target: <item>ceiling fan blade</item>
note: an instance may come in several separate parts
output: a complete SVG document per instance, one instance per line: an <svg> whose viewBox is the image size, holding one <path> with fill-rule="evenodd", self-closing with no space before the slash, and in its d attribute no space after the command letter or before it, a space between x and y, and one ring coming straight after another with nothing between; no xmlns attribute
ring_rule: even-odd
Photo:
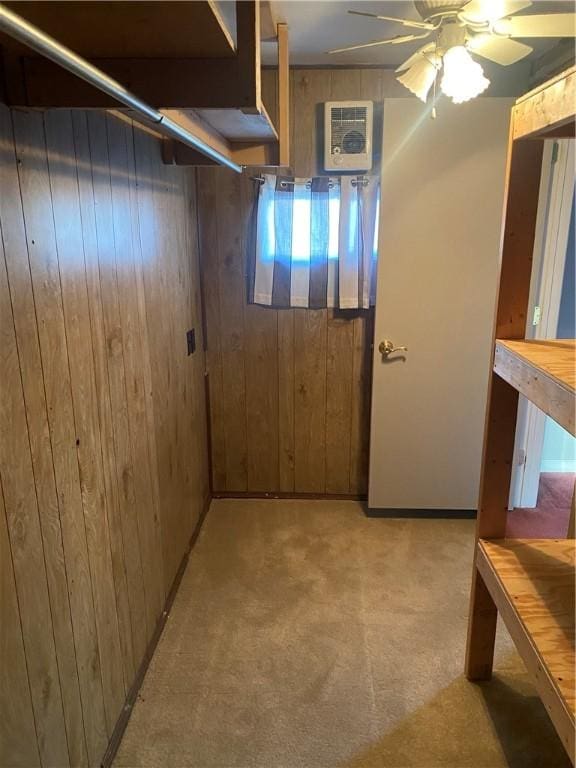
<svg viewBox="0 0 576 768"><path fill-rule="evenodd" d="M398 67L396 68L395 72L401 72L408 69L420 59L424 54L431 53L435 50L437 44L433 43L427 43L419 49Z"/></svg>
<svg viewBox="0 0 576 768"><path fill-rule="evenodd" d="M427 37L431 34L428 32L422 35L410 35L398 36L377 41L373 41L366 43L340 48L330 50L325 53L332 54L355 50L372 47L389 44L399 44L409 42Z"/></svg>
<svg viewBox="0 0 576 768"><path fill-rule="evenodd" d="M494 23L494 31L498 34L508 35L514 37L534 37L539 38L550 37L565 38L576 37L576 14L572 13L531 15L502 19Z"/></svg>
<svg viewBox="0 0 576 768"><path fill-rule="evenodd" d="M468 40L467 47L473 53L504 66L513 64L530 54L533 50L533 48L523 43L507 38L489 34L481 35L483 34L472 37Z"/></svg>
<svg viewBox="0 0 576 768"><path fill-rule="evenodd" d="M464 7L459 14L459 18L463 21L469 21L473 23L482 23L488 21L495 21L501 18L510 16L532 5L531 0L470 0Z"/></svg>
<svg viewBox="0 0 576 768"><path fill-rule="evenodd" d="M418 29L431 30L437 29L435 25L427 22L410 20L401 18L384 16L372 13L348 10L349 14L362 16L398 23L404 26Z"/></svg>

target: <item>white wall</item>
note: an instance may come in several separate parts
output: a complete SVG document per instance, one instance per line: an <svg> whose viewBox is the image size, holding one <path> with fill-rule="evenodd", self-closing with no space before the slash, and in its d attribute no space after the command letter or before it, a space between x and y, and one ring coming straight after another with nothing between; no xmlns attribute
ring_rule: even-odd
<svg viewBox="0 0 576 768"><path fill-rule="evenodd" d="M546 421L541 464L540 468L542 472L576 472L576 439L551 419L547 417Z"/></svg>

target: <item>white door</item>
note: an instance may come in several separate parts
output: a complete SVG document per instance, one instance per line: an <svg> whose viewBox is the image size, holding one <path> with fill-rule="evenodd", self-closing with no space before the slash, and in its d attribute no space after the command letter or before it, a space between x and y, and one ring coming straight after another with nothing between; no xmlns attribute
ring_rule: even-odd
<svg viewBox="0 0 576 768"><path fill-rule="evenodd" d="M414 98L386 100L384 110L379 260L375 326L370 458L369 507L387 510L471 510L477 507L485 409L490 360L502 217L506 158L511 99L481 98L456 106L443 99L438 105L436 120L430 119L428 108ZM386 339L409 350L383 357L377 347Z"/></svg>

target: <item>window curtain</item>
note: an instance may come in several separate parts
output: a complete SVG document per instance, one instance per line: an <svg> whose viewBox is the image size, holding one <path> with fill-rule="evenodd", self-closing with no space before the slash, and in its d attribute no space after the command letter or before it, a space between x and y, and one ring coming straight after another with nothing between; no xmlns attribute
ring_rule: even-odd
<svg viewBox="0 0 576 768"><path fill-rule="evenodd" d="M319 177L302 179L264 174L259 183L252 219L249 246L250 255L249 296L253 303L279 308L294 307L355 309L368 307L375 302L376 235L379 200L377 179L364 177Z"/></svg>

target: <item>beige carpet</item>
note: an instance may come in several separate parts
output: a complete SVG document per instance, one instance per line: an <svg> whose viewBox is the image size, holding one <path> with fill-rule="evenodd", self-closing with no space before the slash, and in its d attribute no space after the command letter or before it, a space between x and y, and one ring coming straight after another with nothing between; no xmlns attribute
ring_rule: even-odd
<svg viewBox="0 0 576 768"><path fill-rule="evenodd" d="M217 500L212 504L116 759L115 766L167 768L376 768L500 768L563 768L571 765L507 635L500 632L495 676L489 684L472 685L462 677L474 521L368 519L355 502Z"/></svg>

